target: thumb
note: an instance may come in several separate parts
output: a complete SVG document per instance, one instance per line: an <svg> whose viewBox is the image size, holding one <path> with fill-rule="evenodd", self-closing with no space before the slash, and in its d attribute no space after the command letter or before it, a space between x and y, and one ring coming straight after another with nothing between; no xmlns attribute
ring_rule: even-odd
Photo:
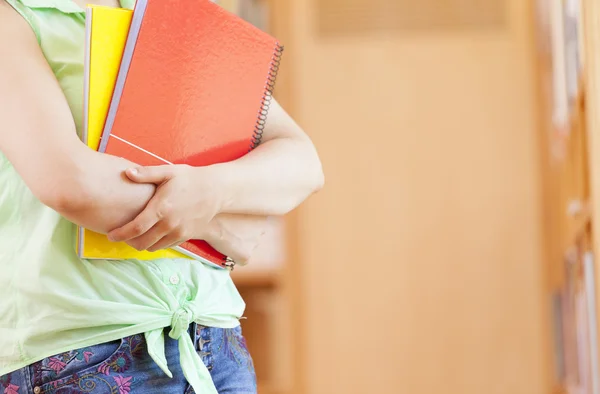
<svg viewBox="0 0 600 394"><path fill-rule="evenodd" d="M147 183L160 184L165 182L169 180L172 176L172 170L171 165L163 165L159 166L137 167L127 169L126 172L127 177L132 181L138 183Z"/></svg>

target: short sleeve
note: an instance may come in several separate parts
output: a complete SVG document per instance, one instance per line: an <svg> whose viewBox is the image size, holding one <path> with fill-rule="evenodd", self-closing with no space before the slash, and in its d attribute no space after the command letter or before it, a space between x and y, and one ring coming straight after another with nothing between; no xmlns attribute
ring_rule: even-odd
<svg viewBox="0 0 600 394"><path fill-rule="evenodd" d="M135 0L120 0L120 3L122 7L128 9L133 10L135 6Z"/></svg>
<svg viewBox="0 0 600 394"><path fill-rule="evenodd" d="M8 4L12 6L15 10L18 13L28 22L35 34L37 39L38 43L41 43L41 37L39 28L36 22L35 16L32 11L19 0L5 0Z"/></svg>

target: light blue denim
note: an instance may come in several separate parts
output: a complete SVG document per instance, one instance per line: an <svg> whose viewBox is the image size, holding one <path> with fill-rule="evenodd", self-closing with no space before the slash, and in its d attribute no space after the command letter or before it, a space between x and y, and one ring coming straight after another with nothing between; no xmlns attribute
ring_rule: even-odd
<svg viewBox="0 0 600 394"><path fill-rule="evenodd" d="M167 377L147 353L145 340L142 334L131 336L120 340L80 349L53 356L4 376L0 377L0 392L6 394L182 394L196 394L184 378L179 362L178 344L165 333L165 348L168 364L173 374L173 378ZM196 348L210 372L219 394L256 394L256 378L253 363L240 327L231 329L211 328L192 325L189 332L193 337Z"/></svg>

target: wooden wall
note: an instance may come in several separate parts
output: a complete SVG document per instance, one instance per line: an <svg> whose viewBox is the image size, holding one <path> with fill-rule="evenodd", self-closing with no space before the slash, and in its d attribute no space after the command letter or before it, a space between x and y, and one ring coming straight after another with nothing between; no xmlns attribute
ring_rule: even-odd
<svg viewBox="0 0 600 394"><path fill-rule="evenodd" d="M276 31L287 45L280 98L315 141L322 157L326 175L326 188L295 213L290 221L290 255L287 278L293 302L295 393L318 394L546 394L550 391L549 302L545 295L541 192L539 117L536 93L532 5L530 1L506 0L506 17L501 25L460 29L404 32L392 29L361 30L360 34L327 35L318 27L320 3L331 0L286 0L275 2ZM463 7L482 2L462 0Z"/></svg>

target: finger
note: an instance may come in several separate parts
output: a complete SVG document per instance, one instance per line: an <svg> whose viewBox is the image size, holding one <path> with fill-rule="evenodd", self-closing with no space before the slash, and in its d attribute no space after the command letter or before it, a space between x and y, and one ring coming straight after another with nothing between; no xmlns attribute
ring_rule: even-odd
<svg viewBox="0 0 600 394"><path fill-rule="evenodd" d="M153 199L148 205L135 219L121 227L112 231L107 234L109 240L115 242L119 242L131 240L144 234L152 228L161 218L157 213L156 209L152 209L155 204L152 204Z"/></svg>
<svg viewBox="0 0 600 394"><path fill-rule="evenodd" d="M167 235L169 234L167 229L159 223L142 235L127 241L127 245L128 244L138 250L147 250L152 252L151 247L158 242Z"/></svg>
<svg viewBox="0 0 600 394"><path fill-rule="evenodd" d="M152 252L163 249L167 249L180 244L183 242L177 235L173 233L169 233L163 237L147 249L148 251Z"/></svg>
<svg viewBox="0 0 600 394"><path fill-rule="evenodd" d="M127 169L126 172L127 177L132 181L138 183L146 183L161 184L169 180L173 175L173 166L169 165L161 165L159 166L136 167Z"/></svg>
<svg viewBox="0 0 600 394"><path fill-rule="evenodd" d="M164 247L164 249L171 249L177 247L181 245L187 241L183 240L185 241L179 241L171 244Z"/></svg>

